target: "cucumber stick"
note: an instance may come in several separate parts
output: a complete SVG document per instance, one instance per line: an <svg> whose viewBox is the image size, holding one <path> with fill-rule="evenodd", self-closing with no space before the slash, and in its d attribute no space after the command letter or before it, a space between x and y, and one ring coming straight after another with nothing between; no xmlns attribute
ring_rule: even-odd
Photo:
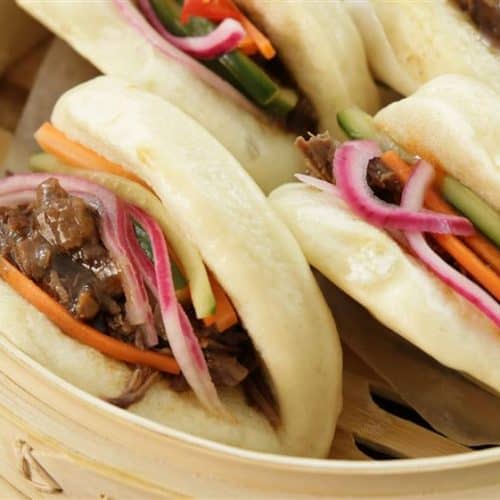
<svg viewBox="0 0 500 500"><path fill-rule="evenodd" d="M147 234L141 225L134 221L134 229L135 235L139 244L150 260L153 261L153 256L151 244L150 240ZM178 291L182 290L187 287L188 283L182 274L179 268L174 261L170 258L170 263L173 281L175 290Z"/></svg>
<svg viewBox="0 0 500 500"><path fill-rule="evenodd" d="M354 140L361 139L370 139L378 143L383 150L393 150L397 152L402 159L409 163L415 163L416 157L408 152L392 140L388 135L377 129L372 116L356 107L350 107L337 113L337 121L339 125L349 138Z"/></svg>
<svg viewBox="0 0 500 500"><path fill-rule="evenodd" d="M441 193L446 200L465 216L487 237L500 248L500 214L490 206L472 191L457 180L449 176L444 177L441 187Z"/></svg>

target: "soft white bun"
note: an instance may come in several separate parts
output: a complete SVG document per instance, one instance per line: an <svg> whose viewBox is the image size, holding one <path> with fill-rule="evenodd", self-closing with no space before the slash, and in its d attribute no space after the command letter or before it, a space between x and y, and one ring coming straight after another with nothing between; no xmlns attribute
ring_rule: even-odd
<svg viewBox="0 0 500 500"><path fill-rule="evenodd" d="M263 362L280 410L282 422L278 429L272 429L266 420L248 406L239 391L223 391L221 398L236 418L235 422L225 421L206 413L191 394L177 395L160 383L132 411L167 425L201 436L242 447L304 456L325 456L329 449L341 403L341 353L334 322L300 249L290 233L268 204L263 194L234 158L200 125L168 102L111 77L101 77L75 88L61 97L53 111L52 122L73 140L94 150L138 175L150 185L178 222L184 233L198 248L205 262L229 295ZM109 396L118 393L128 374L127 368L66 337L17 295L7 296L5 284L1 291L0 322L6 335L36 360L59 375L93 394Z"/></svg>
<svg viewBox="0 0 500 500"><path fill-rule="evenodd" d="M266 193L281 183L292 180L293 173L303 169L303 161L293 145L294 136L283 132L276 126L242 108L241 103L237 103L200 79L208 70L190 58L191 70L177 60L170 59L158 51L142 36L124 21L110 0L102 1L85 0L51 1L18 0L18 4L68 43L78 52L104 73L125 79L146 90L156 93L176 105L208 129L241 163ZM188 57L179 53L179 60L184 60Z"/></svg>
<svg viewBox="0 0 500 500"><path fill-rule="evenodd" d="M272 41L285 64L296 80L298 85L313 103L320 120L320 131L329 130L334 137L344 137L336 121L336 112L354 104L373 114L379 107L379 95L368 69L361 38L343 3L334 1L300 1L274 0L270 1L254 0L236 0L259 26L262 26Z"/></svg>
<svg viewBox="0 0 500 500"><path fill-rule="evenodd" d="M446 73L456 73L473 77L486 83L500 93L500 50L484 37L466 13L459 8L454 0L422 0L418 1L404 0L347 0L350 11L363 37L370 64L377 78L391 86L403 95L408 95L415 91L420 85L439 75Z"/></svg>
<svg viewBox="0 0 500 500"><path fill-rule="evenodd" d="M342 200L334 196L300 184L289 184L279 188L270 195L271 203L294 234L310 264L362 305L379 321L448 367L465 373L500 393L500 329L496 326L472 305L439 280L405 252L384 232L356 217Z"/></svg>
<svg viewBox="0 0 500 500"><path fill-rule="evenodd" d="M376 124L406 149L428 160L435 165L439 166L470 188L496 209L500 211L500 96L485 85L468 77L453 75L443 75L421 87L414 95L390 105L379 112L375 118Z"/></svg>
<svg viewBox="0 0 500 500"><path fill-rule="evenodd" d="M48 37L47 31L40 25L28 16L16 5L14 0L2 0L0 3L0 73L2 73L6 66L15 60L28 50L46 37Z"/></svg>

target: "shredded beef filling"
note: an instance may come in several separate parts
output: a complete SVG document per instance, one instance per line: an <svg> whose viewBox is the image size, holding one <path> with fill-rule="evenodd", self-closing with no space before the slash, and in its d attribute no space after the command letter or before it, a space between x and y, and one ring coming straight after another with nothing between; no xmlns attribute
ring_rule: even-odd
<svg viewBox="0 0 500 500"><path fill-rule="evenodd" d="M71 312L76 319L83 321L105 334L144 349L141 327L132 326L126 319L124 294L119 271L100 239L98 214L80 198L70 195L61 187L56 179L49 179L38 186L34 201L27 205L15 207L0 207L0 254L10 260L28 277ZM234 387L258 376L260 371L253 345L248 335L241 326L234 327L223 333L205 326L196 317L191 307L187 312L205 355L213 381L218 386ZM159 377L159 373L147 367L137 366L127 386L119 396L107 400L124 409L140 400ZM151 298L160 341L155 350L171 354L158 307ZM183 376L168 376L163 374L176 392L190 389ZM264 414L269 413L267 406L272 403L272 399L263 410ZM261 406L257 399L254 404Z"/></svg>
<svg viewBox="0 0 500 500"><path fill-rule="evenodd" d="M460 7L464 10L468 12L473 21L484 34L492 38L496 43L500 43L500 2L497 0L457 0Z"/></svg>
<svg viewBox="0 0 500 500"><path fill-rule="evenodd" d="M129 337L135 330L124 318L124 297L119 272L101 242L98 232L98 215L81 199L67 194L55 179L48 179L37 188L35 200L31 204L19 207L0 207L0 252L9 259L25 274L71 312L77 319L88 322L98 329L118 338Z"/></svg>

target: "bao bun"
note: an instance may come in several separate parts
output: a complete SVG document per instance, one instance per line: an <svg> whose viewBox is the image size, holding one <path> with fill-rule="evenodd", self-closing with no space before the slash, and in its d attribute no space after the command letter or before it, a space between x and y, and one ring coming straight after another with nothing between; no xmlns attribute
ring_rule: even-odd
<svg viewBox="0 0 500 500"><path fill-rule="evenodd" d="M218 393L233 419L208 414L191 392L177 394L164 382L159 382L129 411L182 431L236 446L277 453L321 457L328 453L341 403L341 353L334 323L304 257L290 233L272 210L263 194L234 158L202 127L181 111L159 97L110 77L100 77L71 90L59 99L52 116L52 123L72 140L88 147L139 176L153 189L184 236L196 246L208 268L214 273L232 301L261 359L280 411L281 423L275 430L262 414L248 405L241 390L223 390ZM130 376L130 368L66 336L42 314L0 281L0 319L3 334L14 344L52 372L95 396L113 397L119 395Z"/></svg>
<svg viewBox="0 0 500 500"><path fill-rule="evenodd" d="M500 394L500 329L472 304L456 293L401 248L388 234L356 216L340 198L300 184L289 184L274 191L270 197L271 203L294 234L310 264L362 305L379 321L448 367L463 372ZM500 96L484 85L462 76L446 75L428 83L415 94L380 111L375 118L376 124L412 153L416 153L438 165L474 190L498 210L500 187L500 145L497 137L500 126ZM353 329L357 323L353 317Z"/></svg>
<svg viewBox="0 0 500 500"><path fill-rule="evenodd" d="M423 0L419 1L407 0L348 0L349 9L363 37L371 68L377 78L404 95L410 95L421 85L441 74L454 73L473 77L491 86L496 92L500 93L500 50L496 44L485 36L471 20L468 14L462 11L455 0Z"/></svg>

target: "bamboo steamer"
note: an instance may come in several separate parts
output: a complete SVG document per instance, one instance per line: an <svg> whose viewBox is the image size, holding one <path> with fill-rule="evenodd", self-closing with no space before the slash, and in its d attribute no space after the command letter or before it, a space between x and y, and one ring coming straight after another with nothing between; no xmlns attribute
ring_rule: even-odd
<svg viewBox="0 0 500 500"><path fill-rule="evenodd" d="M472 451L409 421L390 414L375 405L370 395L370 388L377 387L381 395L398 399L371 370L345 352L344 411L340 417L332 452L332 459L318 460L269 455L236 449L198 438L164 427L107 404L71 386L36 363L3 338L0 332L0 498L16 499L33 498L153 499L158 498L310 498L314 497L355 498L500 498L500 448ZM6 77L9 84L21 89L30 89L43 53L43 46L10 70ZM379 450L390 450L392 456L423 457L400 460L374 461L355 445L355 437ZM52 59L65 61L74 74L79 66L64 47L56 43ZM11 137L10 133L0 130L0 159ZM12 129L13 117L0 114L0 126ZM48 75L54 73L53 65L40 78L46 91ZM12 113L18 115L23 105L19 101Z"/></svg>
<svg viewBox="0 0 500 500"><path fill-rule="evenodd" d="M207 498L305 498L309 497L366 498L394 496L405 499L439 492L439 498L498 498L500 494L500 448L431 458L372 462L361 460L318 460L269 455L236 449L191 436L156 424L111 406L71 386L40 366L0 336L0 470L12 491L33 498L48 498L56 495L62 498Z"/></svg>

